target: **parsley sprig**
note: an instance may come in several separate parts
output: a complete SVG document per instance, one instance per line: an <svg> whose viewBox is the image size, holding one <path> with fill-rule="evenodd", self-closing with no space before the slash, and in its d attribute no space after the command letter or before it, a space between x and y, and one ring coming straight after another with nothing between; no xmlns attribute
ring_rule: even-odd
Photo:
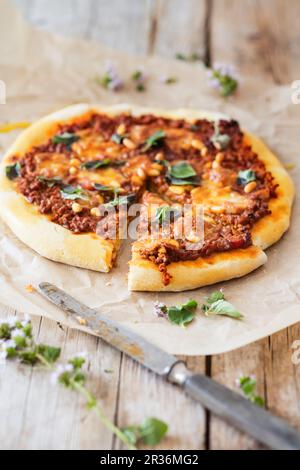
<svg viewBox="0 0 300 470"><path fill-rule="evenodd" d="M157 315L169 319L170 322L176 324L180 326L185 326L193 321L195 317L195 311L198 305L197 300L190 299L185 303L174 306L168 307L162 303L155 303L155 311Z"/></svg>
<svg viewBox="0 0 300 470"><path fill-rule="evenodd" d="M150 446L154 446L159 443L166 434L168 430L168 425L164 422L156 418L151 417L144 420L141 425L137 426L129 426L122 429L122 431L126 436L132 445L136 445L140 441L145 444Z"/></svg>

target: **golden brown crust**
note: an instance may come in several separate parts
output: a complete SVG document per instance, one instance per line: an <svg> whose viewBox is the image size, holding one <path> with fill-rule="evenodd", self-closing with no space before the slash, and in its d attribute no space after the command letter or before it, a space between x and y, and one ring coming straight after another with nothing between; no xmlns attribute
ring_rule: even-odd
<svg viewBox="0 0 300 470"><path fill-rule="evenodd" d="M245 249L237 250L215 254L204 258L199 258L195 261L184 261L168 264L168 272L172 277L168 285L163 284L161 273L155 265L150 261L141 258L139 254L139 242L135 242L133 249L133 254L129 272L129 289L135 291L176 291L189 290L227 280L245 275L262 265L267 261L267 256L260 248L252 246Z"/></svg>

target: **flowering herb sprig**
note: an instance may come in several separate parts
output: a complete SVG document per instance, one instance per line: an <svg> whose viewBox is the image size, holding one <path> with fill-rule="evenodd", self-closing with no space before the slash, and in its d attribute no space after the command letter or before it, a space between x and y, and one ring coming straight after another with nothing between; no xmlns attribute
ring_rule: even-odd
<svg viewBox="0 0 300 470"><path fill-rule="evenodd" d="M146 90L146 83L148 76L144 69L140 68L139 68L132 73L131 78L135 84L135 87L137 91L142 92Z"/></svg>
<svg viewBox="0 0 300 470"><path fill-rule="evenodd" d="M219 91L220 95L224 97L227 97L235 92L238 86L238 76L235 67L232 65L224 64L220 63L216 63L211 69L209 69L207 73L209 81L209 86Z"/></svg>
<svg viewBox="0 0 300 470"><path fill-rule="evenodd" d="M97 83L101 84L103 87L113 91L117 91L121 90L124 86L124 82L119 74L115 64L111 62L108 62L105 67L105 72L103 76L99 78L100 77L96 77L96 79Z"/></svg>
<svg viewBox="0 0 300 470"><path fill-rule="evenodd" d="M95 396L89 390L86 386L86 375L83 369L86 359L86 353L81 353L77 354L72 358L68 360L66 364L55 364L60 357L61 349L47 345L36 343L33 337L31 321L26 317L23 321L15 317L10 317L0 323L0 359L16 359L23 363L34 365L38 364L44 366L52 372L51 381L54 384L58 383L73 391L80 393L85 399L87 408L94 411L104 425L124 443L132 450L136 449L135 444L140 440L149 445L154 445L158 443L167 432L168 426L164 422L154 418L149 418L143 422L141 426L129 426L123 430L120 429L116 426L107 418Z"/></svg>
<svg viewBox="0 0 300 470"><path fill-rule="evenodd" d="M259 406L264 407L265 403L263 398L260 396L256 394L256 390L257 382L256 377L252 375L250 376L241 376L237 381L237 383L239 387L245 396L247 398L253 403L258 405Z"/></svg>

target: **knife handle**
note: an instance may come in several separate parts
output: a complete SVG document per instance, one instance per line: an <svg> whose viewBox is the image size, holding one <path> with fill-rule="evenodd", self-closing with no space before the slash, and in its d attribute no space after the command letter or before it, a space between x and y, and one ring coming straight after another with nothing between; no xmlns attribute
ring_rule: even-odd
<svg viewBox="0 0 300 470"><path fill-rule="evenodd" d="M250 435L270 448L276 450L300 450L300 433L293 429L283 420L271 414L259 406L252 403L237 393L204 375L197 374L193 375L182 363L174 366L169 376L169 380L182 386L186 392L194 399L198 401L206 408L210 411L238 429Z"/></svg>

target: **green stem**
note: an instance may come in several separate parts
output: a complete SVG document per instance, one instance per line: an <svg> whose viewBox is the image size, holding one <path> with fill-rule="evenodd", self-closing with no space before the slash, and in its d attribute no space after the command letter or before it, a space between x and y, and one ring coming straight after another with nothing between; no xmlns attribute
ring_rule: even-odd
<svg viewBox="0 0 300 470"><path fill-rule="evenodd" d="M104 425L124 443L125 443L130 450L136 450L136 447L131 444L128 439L126 435L106 417L103 412L99 404L95 399L91 392L79 383L71 379L70 382L72 386L84 396L87 401L87 403L91 402L95 402L93 408L95 412L98 416Z"/></svg>

